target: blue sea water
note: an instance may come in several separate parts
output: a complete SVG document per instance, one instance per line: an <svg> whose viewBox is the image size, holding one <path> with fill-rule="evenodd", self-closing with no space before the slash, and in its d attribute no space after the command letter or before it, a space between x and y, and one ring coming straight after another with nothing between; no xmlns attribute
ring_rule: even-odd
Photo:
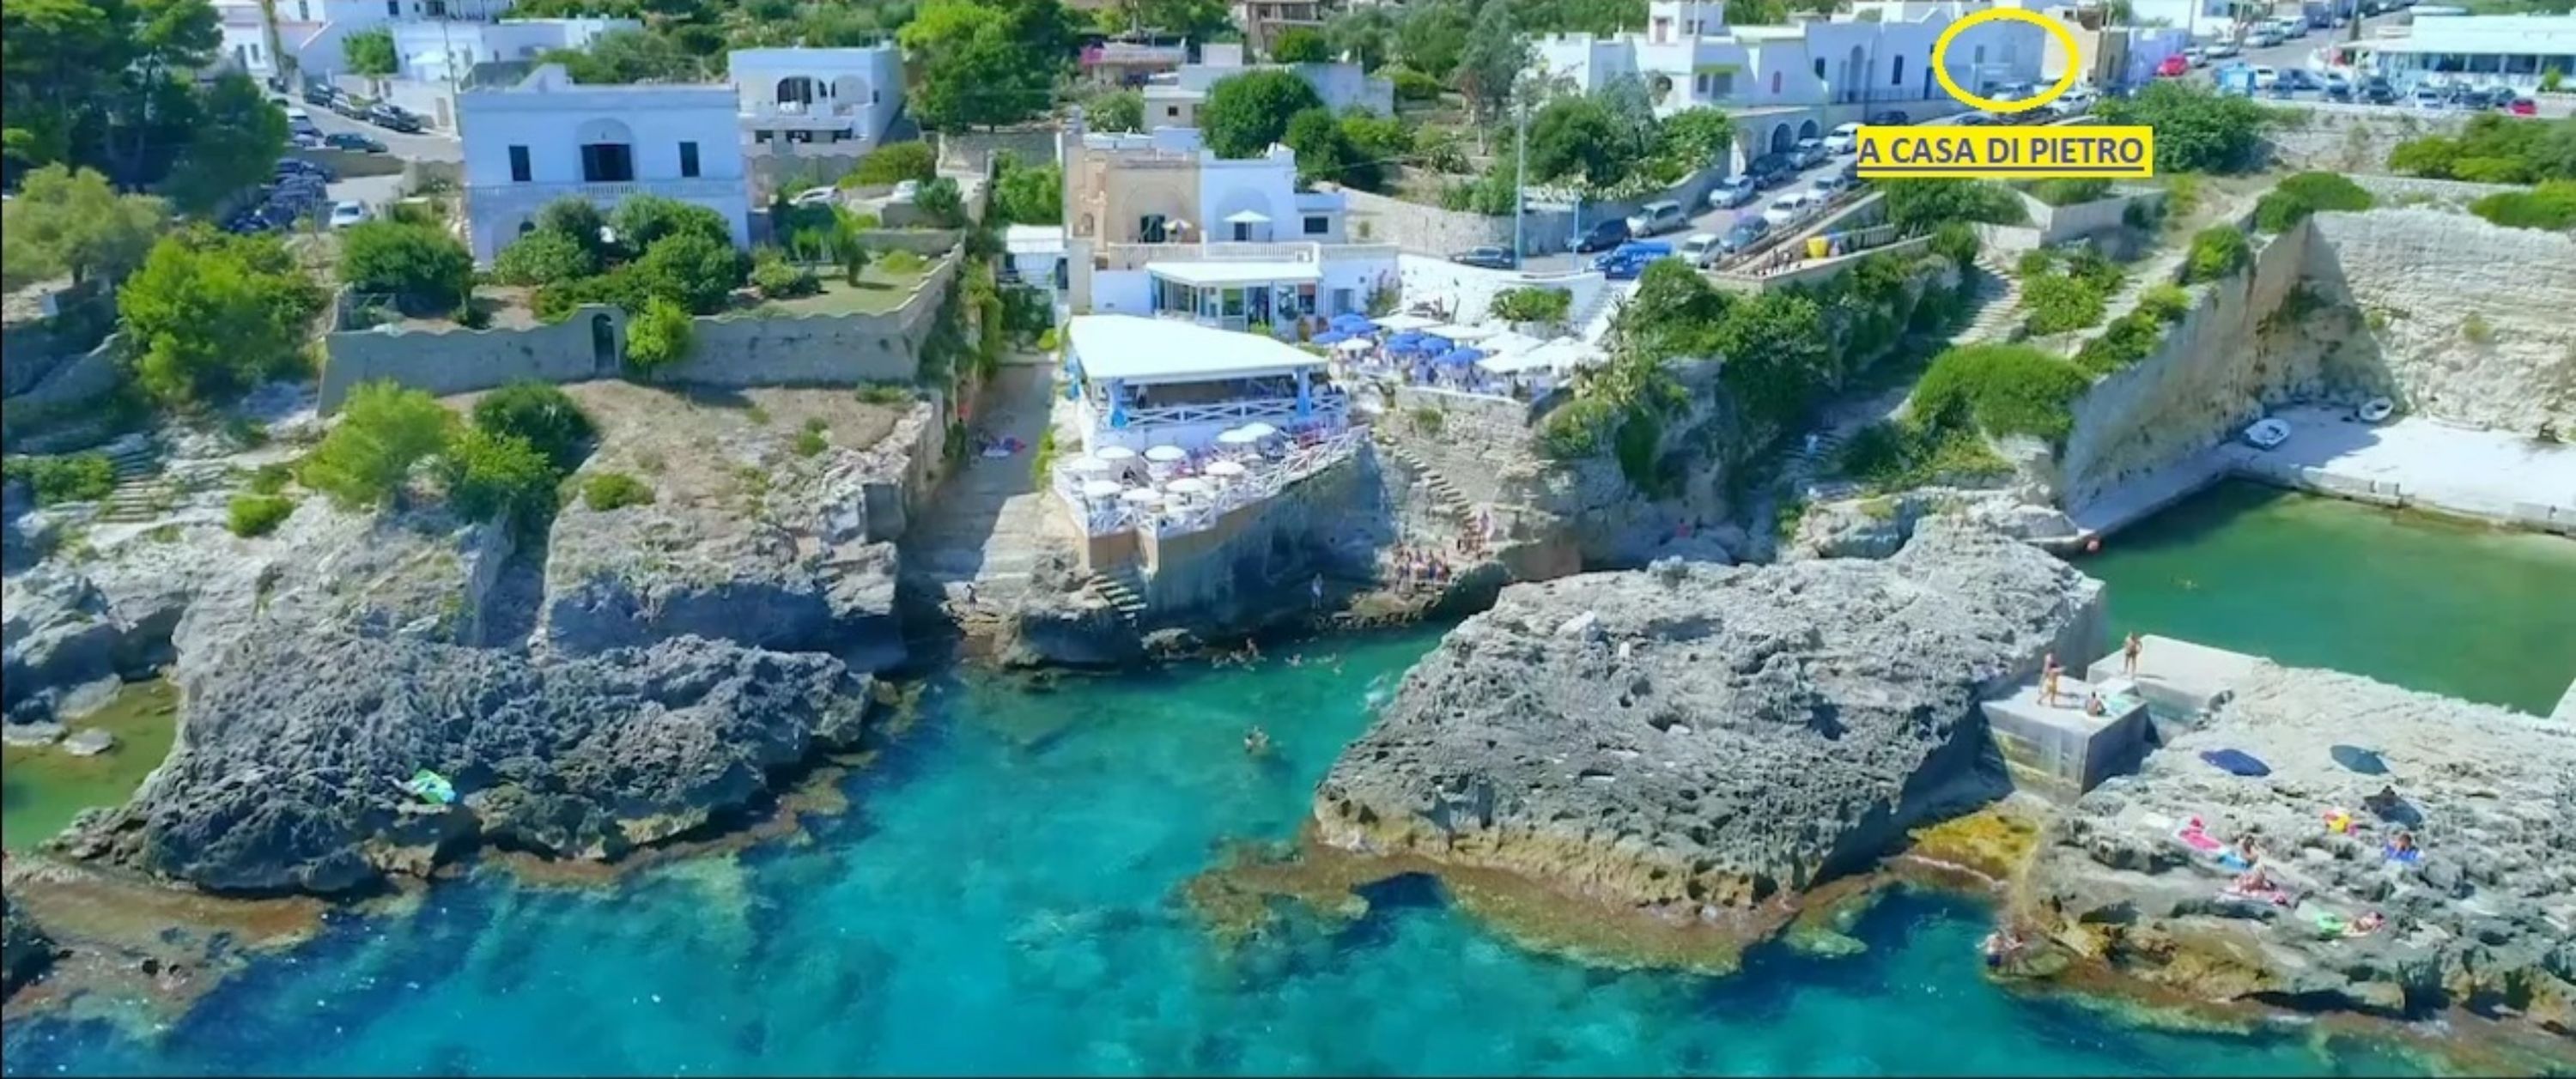
<svg viewBox="0 0 2576 1079"><path fill-rule="evenodd" d="M1228 840L1294 835L1317 779L1365 722L1369 702L1436 639L1419 633L1306 646L1303 665L1135 674L1032 692L963 675L933 686L921 722L850 786L851 812L811 823L808 840L650 870L612 888L541 888L492 872L436 888L415 915L338 921L317 943L256 965L156 1039L134 1040L101 1021L24 1020L5 1031L6 1074L105 1073L301 1074L1300 1073L2389 1074L2407 1063L2313 1037L2192 1035L2135 1029L2068 1002L2020 1000L1983 980L1974 952L1984 914L1964 902L1907 896L1879 905L1856 930L1869 952L1833 961L1762 949L1731 979L1601 971L1518 951L1444 905L1432 885L1382 887L1368 917L1342 930L1303 920L1227 959L1176 893ZM1280 751L1270 764L1247 759L1240 738L1257 722Z"/></svg>

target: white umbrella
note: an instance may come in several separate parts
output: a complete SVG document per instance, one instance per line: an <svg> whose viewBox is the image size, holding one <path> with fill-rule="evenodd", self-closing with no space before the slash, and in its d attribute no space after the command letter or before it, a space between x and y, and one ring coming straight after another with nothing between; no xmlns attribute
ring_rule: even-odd
<svg viewBox="0 0 2576 1079"><path fill-rule="evenodd" d="M1374 347L1372 342L1366 338L1354 337L1338 343L1334 346L1337 350L1348 353L1362 352Z"/></svg>
<svg viewBox="0 0 2576 1079"><path fill-rule="evenodd" d="M1149 489L1139 488L1125 491L1120 497L1123 501L1139 505L1158 505L1162 500L1162 496L1159 492Z"/></svg>
<svg viewBox="0 0 2576 1079"><path fill-rule="evenodd" d="M1081 492L1086 498L1098 500L1118 497L1123 489L1121 485L1113 481L1101 480L1093 480L1082 484Z"/></svg>
<svg viewBox="0 0 2576 1079"><path fill-rule="evenodd" d="M1243 210L1227 216L1224 220L1228 223L1245 224L1266 224L1271 222L1271 218L1253 210Z"/></svg>
<svg viewBox="0 0 2576 1079"><path fill-rule="evenodd" d="M1230 446L1248 446L1258 442L1264 436L1247 428L1225 430L1217 436L1217 442Z"/></svg>
<svg viewBox="0 0 2576 1079"><path fill-rule="evenodd" d="M1220 477L1239 477L1244 475L1247 470L1241 463L1230 460L1219 460L1209 464L1206 469L1207 474Z"/></svg>
<svg viewBox="0 0 2576 1079"><path fill-rule="evenodd" d="M1427 331L1455 341L1473 341L1480 340L1506 332L1503 328L1485 326L1454 325L1433 331Z"/></svg>
<svg viewBox="0 0 2576 1079"><path fill-rule="evenodd" d="M1096 451L1093 456L1101 460L1115 463L1132 460L1137 456L1135 451L1123 446L1109 446Z"/></svg>
<svg viewBox="0 0 2576 1079"><path fill-rule="evenodd" d="M1172 492L1186 494L1206 494L1212 489L1206 481L1193 477L1184 477L1172 481L1166 485L1166 489Z"/></svg>
<svg viewBox="0 0 2576 1079"><path fill-rule="evenodd" d="M1264 422L1253 422L1239 429L1249 434L1252 439L1256 440L1274 437L1279 433L1277 428Z"/></svg>
<svg viewBox="0 0 2576 1079"><path fill-rule="evenodd" d="M1418 315L1404 314L1396 314L1372 319L1380 328L1390 331L1419 330L1426 327L1440 325L1439 320Z"/></svg>
<svg viewBox="0 0 2576 1079"><path fill-rule="evenodd" d="M1065 463L1064 468L1075 475L1091 475L1104 474L1111 469L1109 463L1097 457L1085 455L1076 457Z"/></svg>
<svg viewBox="0 0 2576 1079"><path fill-rule="evenodd" d="M1168 463L1186 460L1187 452L1175 445L1157 445L1146 450L1144 456L1147 461Z"/></svg>

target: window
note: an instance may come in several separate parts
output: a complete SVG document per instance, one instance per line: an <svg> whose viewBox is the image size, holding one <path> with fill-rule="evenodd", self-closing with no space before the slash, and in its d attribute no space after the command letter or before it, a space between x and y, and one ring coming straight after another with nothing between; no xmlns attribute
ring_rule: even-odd
<svg viewBox="0 0 2576 1079"><path fill-rule="evenodd" d="M298 22L310 22L311 18L309 6L309 0L297 0Z"/></svg>
<svg viewBox="0 0 2576 1079"><path fill-rule="evenodd" d="M1329 219L1324 216L1309 215L1303 218L1303 232L1307 235L1324 235L1329 233L1330 227Z"/></svg>
<svg viewBox="0 0 2576 1079"><path fill-rule="evenodd" d="M427 9L430 16L434 18L447 18L446 0L428 0Z"/></svg>
<svg viewBox="0 0 2576 1079"><path fill-rule="evenodd" d="M1825 78L1826 61L1820 57L1813 60L1813 68L1815 77L1821 80Z"/></svg>
<svg viewBox="0 0 2576 1079"><path fill-rule="evenodd" d="M683 178L697 178L700 174L699 145L693 141L684 141L679 144L680 173Z"/></svg>
<svg viewBox="0 0 2576 1079"><path fill-rule="evenodd" d="M389 17L399 17L401 13L400 8L400 0L386 0L387 13Z"/></svg>
<svg viewBox="0 0 2576 1079"><path fill-rule="evenodd" d="M635 179L631 146L621 143L594 143L581 146L583 181L591 183L628 182Z"/></svg>
<svg viewBox="0 0 2576 1079"><path fill-rule="evenodd" d="M1903 86L1905 77L1903 67L1904 56L1900 55L1893 57L1891 86Z"/></svg>
<svg viewBox="0 0 2576 1079"><path fill-rule="evenodd" d="M1346 288L1337 288L1332 291L1332 309L1331 313L1336 315L1355 311L1353 290Z"/></svg>
<svg viewBox="0 0 2576 1079"><path fill-rule="evenodd" d="M1138 241L1146 243L1165 243L1166 233L1164 214L1143 215L1139 220Z"/></svg>
<svg viewBox="0 0 2576 1079"><path fill-rule="evenodd" d="M1177 106L1167 106L1166 112L1168 118L1178 118L1180 111Z"/></svg>
<svg viewBox="0 0 2576 1079"><path fill-rule="evenodd" d="M523 145L510 145L508 149L510 166L511 180L516 183L525 183L532 181L532 169L529 148Z"/></svg>
<svg viewBox="0 0 2576 1079"><path fill-rule="evenodd" d="M1775 96L1782 92L1784 81L1784 73L1775 71L1771 77L1770 86L1770 93Z"/></svg>

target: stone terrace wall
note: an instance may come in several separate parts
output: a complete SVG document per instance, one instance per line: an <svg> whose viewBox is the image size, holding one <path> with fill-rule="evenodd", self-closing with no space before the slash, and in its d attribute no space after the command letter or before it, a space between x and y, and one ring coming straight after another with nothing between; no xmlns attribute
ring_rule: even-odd
<svg viewBox="0 0 2576 1079"><path fill-rule="evenodd" d="M665 381L736 387L771 385L849 385L879 381L911 382L917 375L920 349L936 318L938 306L955 275L957 262L953 257L938 264L901 308L886 314L767 316L735 315L696 319L690 356L661 375Z"/></svg>
<svg viewBox="0 0 2576 1079"><path fill-rule="evenodd" d="M2393 148L2401 142L2433 134L2455 134L2465 128L2469 114L2450 112L2431 114L2381 107L2311 104L2287 108L2297 118L2291 126L2274 127L2268 141L2275 162L2289 167L2350 173L2383 171Z"/></svg>
<svg viewBox="0 0 2576 1079"><path fill-rule="evenodd" d="M2413 412L2483 428L2533 433L2543 424L2576 431L2576 235L2497 226L2468 214L2417 207L2317 215L2305 270L2313 286L2332 307L2354 312L2341 342L2342 353L2388 374L2392 392Z"/></svg>
<svg viewBox="0 0 2576 1079"><path fill-rule="evenodd" d="M616 375L623 350L626 313L610 305L583 305L561 323L525 328L467 329L458 325L426 330L389 326L326 335L326 357L320 379L318 407L326 413L335 410L357 384L384 378L440 396L489 389L525 379L561 383ZM604 356L594 336L599 319L605 319L609 344Z"/></svg>
<svg viewBox="0 0 2576 1079"><path fill-rule="evenodd" d="M936 168L943 173L967 173L982 174L987 170L996 151L1008 151L1018 163L1030 165L1055 162L1057 132L1051 128L1034 130L943 133L937 136Z"/></svg>

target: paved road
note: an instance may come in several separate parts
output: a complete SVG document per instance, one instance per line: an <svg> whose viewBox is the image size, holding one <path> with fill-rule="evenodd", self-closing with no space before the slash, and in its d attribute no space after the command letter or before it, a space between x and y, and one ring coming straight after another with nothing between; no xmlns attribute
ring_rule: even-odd
<svg viewBox="0 0 2576 1079"><path fill-rule="evenodd" d="M1847 157L1830 157L1825 162L1801 172L1789 184L1761 192L1755 201L1743 207L1731 210L1711 209L1704 200L1697 205L1684 208L1693 215L1683 227L1650 238L1678 245L1689 236L1703 232L1722 236L1740 215L1757 215L1772 201L1783 196L1811 191L1817 180L1840 170L1847 162ZM1560 252L1546 255L1535 255L1524 259L1523 270L1534 273L1573 272L1587 267L1598 253L1581 255ZM1587 229L1597 218L1587 215L1583 223Z"/></svg>
<svg viewBox="0 0 2576 1079"><path fill-rule="evenodd" d="M351 132L366 135L384 143L390 152L410 160L461 161L461 143L453 136L428 132L420 134L404 134L342 116L327 109L298 103L310 116L315 126L324 133Z"/></svg>

